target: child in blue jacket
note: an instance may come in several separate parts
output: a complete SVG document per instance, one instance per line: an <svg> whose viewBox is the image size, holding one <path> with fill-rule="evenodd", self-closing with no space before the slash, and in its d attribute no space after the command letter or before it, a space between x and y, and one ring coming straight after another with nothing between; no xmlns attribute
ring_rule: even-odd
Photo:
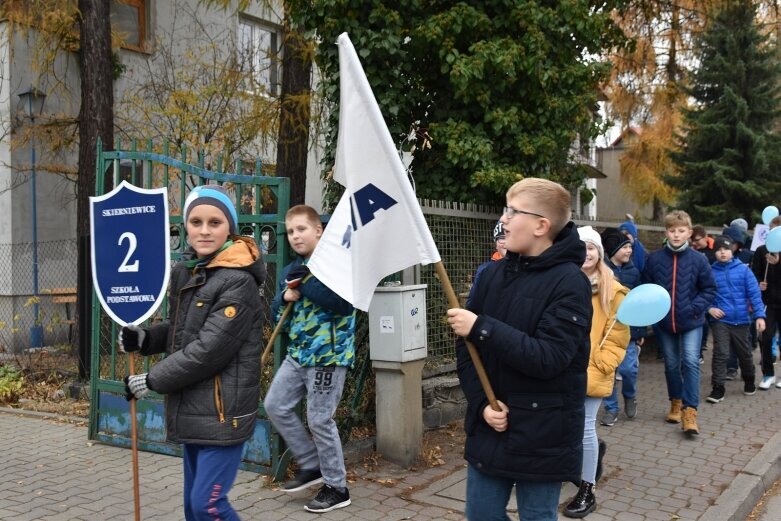
<svg viewBox="0 0 781 521"><path fill-rule="evenodd" d="M691 435L700 434L697 422L697 409L699 405L700 367L699 358L703 325L706 311L713 301L716 289L710 267L705 256L690 247L689 240L692 234L691 217L683 210L675 210L665 216L666 242L663 248L654 252L648 257L645 268L642 272L642 282L659 284L669 292L671 299L671 308L667 315L653 327L662 349L665 365L665 374L670 402L670 410L665 420L670 423L681 423L685 433Z"/></svg>
<svg viewBox="0 0 781 521"><path fill-rule="evenodd" d="M756 393L755 374L752 352L749 343L750 314L748 307L749 302L754 310L751 319L756 320L757 330L761 333L765 328L765 312L758 283L754 275L748 267L733 256L732 239L726 236L717 236L714 241L714 247L716 261L711 268L717 287L717 293L708 313L712 318L710 327L713 333L714 349L712 363L712 393L706 398L709 403L719 403L724 399L727 362L731 345L737 354L744 383L744 394L751 395Z"/></svg>

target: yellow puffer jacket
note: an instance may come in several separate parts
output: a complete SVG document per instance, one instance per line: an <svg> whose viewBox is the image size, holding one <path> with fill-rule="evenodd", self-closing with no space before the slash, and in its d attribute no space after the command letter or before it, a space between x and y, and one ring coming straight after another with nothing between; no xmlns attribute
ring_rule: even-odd
<svg viewBox="0 0 781 521"><path fill-rule="evenodd" d="M628 326L616 321L612 328L610 327L619 306L629 291L614 279L610 304L610 313L607 317L601 306L599 293L592 296L593 315L590 335L591 349L587 374L587 396L601 398L610 396L613 388L616 370L624 358L630 338L630 331ZM602 342L606 333L608 337Z"/></svg>

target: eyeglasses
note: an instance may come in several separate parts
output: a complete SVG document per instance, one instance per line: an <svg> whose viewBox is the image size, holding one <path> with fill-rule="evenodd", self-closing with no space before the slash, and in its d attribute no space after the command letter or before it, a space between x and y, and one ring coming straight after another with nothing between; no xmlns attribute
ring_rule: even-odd
<svg viewBox="0 0 781 521"><path fill-rule="evenodd" d="M540 214L523 210L518 210L511 207L504 207L503 211L503 215L509 219L513 217L514 215L518 214L522 214L529 215L541 218L547 218Z"/></svg>

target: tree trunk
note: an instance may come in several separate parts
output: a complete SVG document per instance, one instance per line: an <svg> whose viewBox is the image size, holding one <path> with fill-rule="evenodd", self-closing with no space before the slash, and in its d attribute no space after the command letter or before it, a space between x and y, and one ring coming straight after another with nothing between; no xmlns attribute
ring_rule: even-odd
<svg viewBox="0 0 781 521"><path fill-rule="evenodd" d="M291 27L289 17L286 12L283 28L282 68L280 124L278 138L276 176L290 178L290 205L305 204L307 156L309 138L312 64L308 50L309 44L302 34Z"/></svg>
<svg viewBox="0 0 781 521"><path fill-rule="evenodd" d="M79 264L89 266L89 262L83 257L89 255L88 240L90 226L89 197L95 194L96 168L96 145L99 137L103 142L104 148L111 148L113 144L113 80L111 58L110 0L79 0L78 5L81 16L80 30L81 102L79 118L79 166L77 193L77 236L79 240ZM88 377L90 345L92 288L88 270L79 270L77 291L79 302L77 309L78 339L81 377Z"/></svg>

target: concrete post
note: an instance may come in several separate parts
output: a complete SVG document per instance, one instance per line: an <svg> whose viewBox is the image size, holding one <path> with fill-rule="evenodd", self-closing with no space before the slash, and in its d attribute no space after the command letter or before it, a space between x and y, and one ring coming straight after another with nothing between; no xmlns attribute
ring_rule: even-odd
<svg viewBox="0 0 781 521"><path fill-rule="evenodd" d="M403 467L411 467L420 453L423 429L422 410L422 371L425 363L424 359L405 362L393 362L373 360L372 364L376 374L376 436L377 450L384 458Z"/></svg>

